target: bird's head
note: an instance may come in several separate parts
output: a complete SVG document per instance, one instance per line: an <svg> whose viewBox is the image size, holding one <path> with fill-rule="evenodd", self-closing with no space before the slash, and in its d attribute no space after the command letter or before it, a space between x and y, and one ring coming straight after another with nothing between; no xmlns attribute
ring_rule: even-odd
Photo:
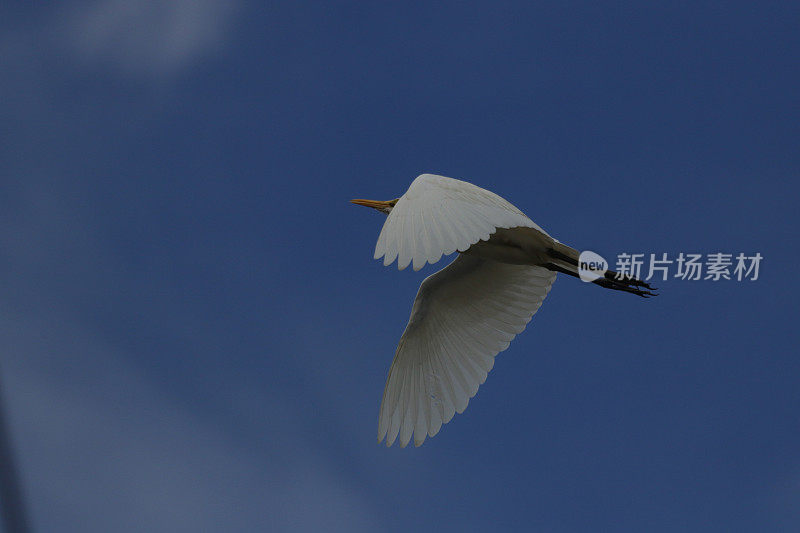
<svg viewBox="0 0 800 533"><path fill-rule="evenodd" d="M391 212L393 208L400 199L398 198L391 200L387 201L383 201L360 199L355 199L351 200L351 203L367 207L370 207L382 212L387 215Z"/></svg>

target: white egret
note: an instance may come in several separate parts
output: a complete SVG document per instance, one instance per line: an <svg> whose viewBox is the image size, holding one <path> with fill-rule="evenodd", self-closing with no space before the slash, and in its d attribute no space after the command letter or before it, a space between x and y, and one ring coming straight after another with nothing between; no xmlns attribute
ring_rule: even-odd
<svg viewBox="0 0 800 533"><path fill-rule="evenodd" d="M493 366L495 356L507 348L515 336L522 332L549 292L558 272L578 277L578 251L557 241L513 205L496 194L460 180L424 173L416 178L402 197L387 201L355 199L352 203L373 208L388 215L377 242L374 255L388 266L396 259L401 270L412 264L415 271L456 251L461 252L454 261L422 282L412 308L410 320L399 342L388 376L380 409L378 439L390 447L398 437L402 448L413 438L416 446L438 433L442 425L450 421L456 412L462 413ZM647 283L629 276L618 276L611 270L592 282L598 285L647 297L655 294Z"/></svg>

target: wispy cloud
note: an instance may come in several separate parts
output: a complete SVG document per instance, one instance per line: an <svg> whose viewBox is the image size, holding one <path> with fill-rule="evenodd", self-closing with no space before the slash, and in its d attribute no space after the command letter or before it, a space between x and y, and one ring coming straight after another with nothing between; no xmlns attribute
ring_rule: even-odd
<svg viewBox="0 0 800 533"><path fill-rule="evenodd" d="M0 304L0 336L5 350L0 358L14 441L34 529L45 531L341 530L350 531L385 529L368 493L355 473L342 468L340 458L320 444L308 430L308 406L258 380L239 379L235 371L214 381L213 368L224 367L224 352L206 338L196 340L196 359L170 351L180 331L205 329L218 340L232 332L192 321L163 291L171 289L158 278L121 265L103 230L108 221L97 217L99 197L87 194L103 182L83 183L81 167L96 138L110 133L89 119L85 129L75 124L84 111L71 109L76 79L115 78L152 85L180 76L226 48L238 14L238 2L210 0L168 2L96 0L33 16L0 35L0 68L9 75L0 86L0 113L9 118L16 135L0 149L0 170L10 179L0 182L0 278L8 280ZM112 313L116 326L148 329L154 340L148 348L127 344L105 332L101 313ZM86 113L100 115L118 109L116 100L88 107ZM124 101L126 114L149 103L149 95ZM151 317L137 324L128 324L135 315ZM198 368L178 368L191 359ZM221 390L204 390L202 380ZM91 100L103 100L100 91Z"/></svg>
<svg viewBox="0 0 800 533"><path fill-rule="evenodd" d="M146 0L101 0L92 3L84 9L75 9L64 16L62 29L66 42L77 59L119 69L136 74L163 74L178 71L193 63L207 54L215 52L223 47L237 9L236 1L216 0L176 0L169 2Z"/></svg>
<svg viewBox="0 0 800 533"><path fill-rule="evenodd" d="M174 362L153 370L154 358L171 359L169 333L181 328L180 316L171 322L167 311L138 309L140 302L118 301L115 313L144 312L157 314L161 327L153 353L144 353L107 337L86 317L68 310L99 290L109 290L101 272L115 261L108 257L64 190L42 179L4 191L9 205L0 236L3 278L15 280L0 304L0 336L4 344L2 368L14 442L34 528L45 531L329 530L356 531L381 529L381 523L357 479L342 471L328 452L312 442L297 421L303 419L305 406L263 386L254 391L233 379L221 383L226 400L207 409L202 401L211 391L195 390L186 372L168 372ZM64 275L79 286L74 292L58 281Z"/></svg>
<svg viewBox="0 0 800 533"><path fill-rule="evenodd" d="M65 317L44 313L36 318L4 307L0 309L0 332L7 350L4 372L13 428L34 525L41 530L76 531L278 530L311 529L372 530L379 528L362 494L319 453L281 421L292 406L263 393L257 407L274 434L286 437L272 442L247 443L228 434L225 429L151 382L131 363L132 355L95 337L85 327ZM241 410L252 409L254 405L238 405ZM292 449L284 449L287 441L293 442Z"/></svg>
<svg viewBox="0 0 800 533"><path fill-rule="evenodd" d="M233 29L240 5L236 0L176 0L169 2L146 0L95 0L71 5L16 25L0 41L0 55L24 56L29 60L33 55L39 61L65 60L83 68L101 68L127 76L159 77L170 76L181 72L207 57L223 50Z"/></svg>

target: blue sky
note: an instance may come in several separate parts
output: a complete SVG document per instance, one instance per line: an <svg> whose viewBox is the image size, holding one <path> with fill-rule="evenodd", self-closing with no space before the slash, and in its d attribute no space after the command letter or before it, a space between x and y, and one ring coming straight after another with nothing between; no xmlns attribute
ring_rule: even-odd
<svg viewBox="0 0 800 533"><path fill-rule="evenodd" d="M0 8L0 249L2 369L5 395L32 522L39 531L226 531L525 530L549 532L616 531L798 531L800 523L800 405L797 312L799 129L799 7L791 3L512 3L306 3L284 2L96 0L64 3L49 9L18 3ZM672 280L656 283L663 295L649 301L561 277L526 331L502 354L470 407L417 450L376 445L377 414L386 374L420 281L450 259L416 273L385 268L371 258L383 216L347 203L352 198L394 199L423 171L462 178L502 194L563 243L612 257L621 252L762 253L761 275L757 282Z"/></svg>

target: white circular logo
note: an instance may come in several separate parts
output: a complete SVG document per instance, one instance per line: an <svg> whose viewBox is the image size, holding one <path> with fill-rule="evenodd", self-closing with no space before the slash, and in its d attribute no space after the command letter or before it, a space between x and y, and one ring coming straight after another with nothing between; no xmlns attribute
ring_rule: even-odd
<svg viewBox="0 0 800 533"><path fill-rule="evenodd" d="M608 263L603 257L596 253L588 250L580 253L578 264L578 273L581 280L585 282L591 282L603 277L608 269Z"/></svg>

